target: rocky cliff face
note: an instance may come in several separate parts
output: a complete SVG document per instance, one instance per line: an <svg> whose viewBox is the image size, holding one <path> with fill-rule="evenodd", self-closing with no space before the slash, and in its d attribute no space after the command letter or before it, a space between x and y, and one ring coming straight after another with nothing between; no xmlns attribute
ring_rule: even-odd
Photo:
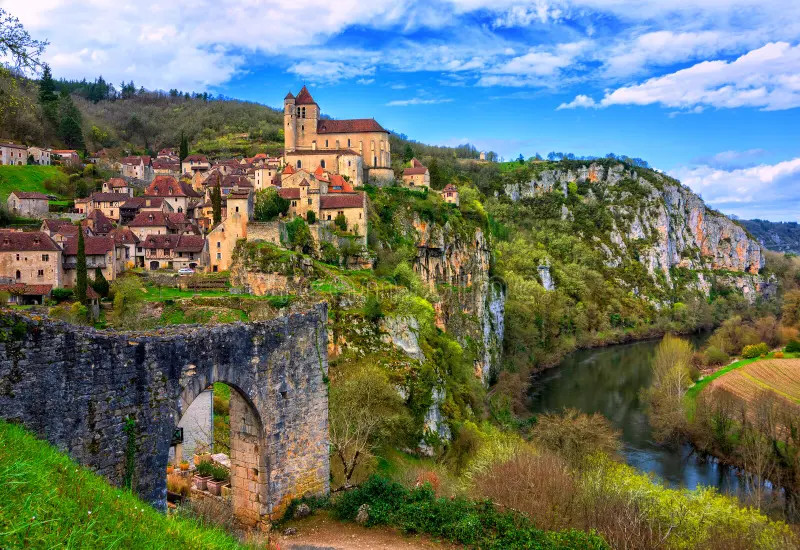
<svg viewBox="0 0 800 550"><path fill-rule="evenodd" d="M751 299L771 291L773 285L758 274L765 264L762 248L742 227L718 212L709 209L699 197L675 180L652 171L638 172L621 164L609 166L593 162L580 168L565 170L543 170L528 182L507 185L504 192L515 201L549 192L570 193L570 185L583 184L583 200L605 200L614 220L612 229L605 235L591 237L606 254L608 267L619 267L625 258L636 257L655 281L663 287L674 288L676 270L686 269L693 276L681 283L708 294L711 288L708 277L712 272L721 275ZM571 216L569 208L562 206L562 219Z"/></svg>
<svg viewBox="0 0 800 550"><path fill-rule="evenodd" d="M486 381L499 365L503 338L505 291L500 281L493 279L490 273L491 251L483 232L479 229L468 235L460 235L447 224L441 226L414 219L414 227L417 232L417 256L413 267L432 291L438 294L440 300L435 306L438 324L458 339L462 346L471 347L474 354L476 375Z"/></svg>

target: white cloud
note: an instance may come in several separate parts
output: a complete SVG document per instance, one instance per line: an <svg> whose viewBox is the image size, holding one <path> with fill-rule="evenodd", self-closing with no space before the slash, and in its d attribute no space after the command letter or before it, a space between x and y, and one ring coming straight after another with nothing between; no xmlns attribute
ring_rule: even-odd
<svg viewBox="0 0 800 550"><path fill-rule="evenodd" d="M797 219L800 203L796 190L800 179L800 157L773 164L762 164L746 168L722 169L707 165L677 168L669 173L696 192L701 194L708 204L723 211L733 213L743 218L764 217L771 219ZM729 152L724 152L722 157L729 156Z"/></svg>
<svg viewBox="0 0 800 550"><path fill-rule="evenodd" d="M429 105L436 104L447 103L452 101L452 99L442 98L444 99L434 99L414 98L409 99L390 101L384 105L389 106L401 106L424 105Z"/></svg>
<svg viewBox="0 0 800 550"><path fill-rule="evenodd" d="M706 106L720 108L753 107L769 110L789 109L800 106L800 44L793 46L785 42L770 43L749 52L732 61L705 61L667 75L651 78L640 84L621 87L608 93L596 104L603 107L628 104L639 105L659 104L664 106L688 110Z"/></svg>
<svg viewBox="0 0 800 550"><path fill-rule="evenodd" d="M558 106L556 110L571 109L580 107L585 108L595 107L596 105L595 101L590 97L585 95L580 94L575 97L575 99L568 103L563 103Z"/></svg>
<svg viewBox="0 0 800 550"><path fill-rule="evenodd" d="M766 151L760 148L753 148L741 151L732 150L724 151L710 156L695 158L692 164L701 165L705 165L715 168L728 170L736 168L744 168L754 164L754 160L764 156Z"/></svg>

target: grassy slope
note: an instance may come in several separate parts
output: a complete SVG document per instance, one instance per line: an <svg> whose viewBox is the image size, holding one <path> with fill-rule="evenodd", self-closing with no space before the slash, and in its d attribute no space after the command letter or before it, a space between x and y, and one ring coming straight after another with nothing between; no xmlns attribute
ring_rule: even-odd
<svg viewBox="0 0 800 550"><path fill-rule="evenodd" d="M64 174L57 166L0 166L0 200L4 205L11 191L42 192L40 193L51 194L44 186L43 183L47 178L66 178Z"/></svg>
<svg viewBox="0 0 800 550"><path fill-rule="evenodd" d="M165 516L126 491L114 488L99 476L81 467L46 443L36 439L20 427L0 421L0 537L0 548L77 548L132 549L189 548L232 549L243 548L236 541L221 531L202 527L189 520Z"/></svg>

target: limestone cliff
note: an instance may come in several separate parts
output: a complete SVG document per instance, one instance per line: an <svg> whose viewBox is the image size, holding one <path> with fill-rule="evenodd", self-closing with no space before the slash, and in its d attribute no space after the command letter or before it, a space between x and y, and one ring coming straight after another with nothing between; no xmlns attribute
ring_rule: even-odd
<svg viewBox="0 0 800 550"><path fill-rule="evenodd" d="M611 212L613 221L607 232L589 237L605 252L608 267L618 267L627 259L634 258L645 267L648 274L660 288L673 288L677 285L675 273L688 273L691 277L682 277L680 283L708 295L711 289L709 274L719 275L750 299L773 290L773 284L758 274L766 263L761 245L744 228L722 214L707 207L701 198L675 180L652 170L632 169L621 164L587 163L582 166L569 169L542 169L527 182L506 184L504 191L513 200L521 200L547 193L559 193L566 197L570 193L580 193L581 201L602 201ZM565 204L562 208L562 220L573 215Z"/></svg>
<svg viewBox="0 0 800 550"><path fill-rule="evenodd" d="M498 368L503 339L505 290L501 282L491 277L491 250L482 230L478 228L466 235L457 233L449 224L442 225L427 223L415 218L412 224L417 233L417 254L414 264L414 269L440 299L435 305L437 321L441 328L454 335L463 346L473 346L476 375L485 381Z"/></svg>

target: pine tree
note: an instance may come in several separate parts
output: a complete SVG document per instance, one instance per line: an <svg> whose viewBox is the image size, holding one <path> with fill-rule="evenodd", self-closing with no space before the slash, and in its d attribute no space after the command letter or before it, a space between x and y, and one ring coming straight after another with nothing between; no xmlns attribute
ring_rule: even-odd
<svg viewBox="0 0 800 550"><path fill-rule="evenodd" d="M411 161L414 156L414 152L410 144L406 144L404 151L403 158L404 162L407 162Z"/></svg>
<svg viewBox="0 0 800 550"><path fill-rule="evenodd" d="M83 228L79 226L78 237L77 263L76 272L76 281L75 294L80 303L85 304L87 301L87 289L88 285L85 246Z"/></svg>
<svg viewBox="0 0 800 550"><path fill-rule="evenodd" d="M39 102L44 105L47 102L56 100L57 96L55 92L55 85L49 65L45 64L39 84Z"/></svg>
<svg viewBox="0 0 800 550"><path fill-rule="evenodd" d="M215 225L221 222L221 203L222 205L221 189L218 174L217 179L218 177L217 185L213 188L212 193L211 199L212 203L213 219L213 224Z"/></svg>
<svg viewBox="0 0 800 550"><path fill-rule="evenodd" d="M108 296L109 290L109 284L104 275L100 267L96 267L94 279L91 286L102 298Z"/></svg>
<svg viewBox="0 0 800 550"><path fill-rule="evenodd" d="M181 135L179 152L180 162L182 163L184 159L188 156L188 140L184 132L181 130Z"/></svg>

